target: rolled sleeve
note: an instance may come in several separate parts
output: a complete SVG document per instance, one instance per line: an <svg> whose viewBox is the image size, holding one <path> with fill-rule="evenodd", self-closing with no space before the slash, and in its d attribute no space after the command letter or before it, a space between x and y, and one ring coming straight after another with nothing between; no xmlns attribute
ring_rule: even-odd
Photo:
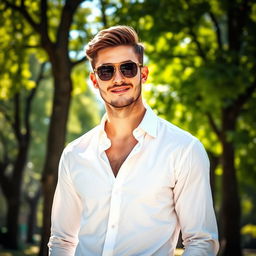
<svg viewBox="0 0 256 256"><path fill-rule="evenodd" d="M212 197L209 179L209 161L204 148L200 142L195 139L187 148L183 153L179 163L177 166L176 183L174 190L175 207L181 229L183 242L185 249L184 256L209 256L216 255L219 247L217 226L213 206Z"/></svg>

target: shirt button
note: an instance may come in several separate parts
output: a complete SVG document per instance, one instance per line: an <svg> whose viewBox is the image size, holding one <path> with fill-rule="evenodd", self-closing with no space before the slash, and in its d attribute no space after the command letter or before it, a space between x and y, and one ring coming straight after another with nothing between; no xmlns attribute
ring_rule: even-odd
<svg viewBox="0 0 256 256"><path fill-rule="evenodd" d="M111 228L113 229L117 226L114 225L112 225Z"/></svg>

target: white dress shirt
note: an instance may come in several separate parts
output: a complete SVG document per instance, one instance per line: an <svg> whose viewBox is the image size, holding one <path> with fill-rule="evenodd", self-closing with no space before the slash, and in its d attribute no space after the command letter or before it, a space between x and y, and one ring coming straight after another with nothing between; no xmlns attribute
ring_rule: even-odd
<svg viewBox="0 0 256 256"><path fill-rule="evenodd" d="M209 161L203 146L195 137L155 115L153 111L147 105L147 110L141 123L132 133L138 142L122 165L116 177L114 175L105 152L112 144L104 130L106 115L102 119L101 124L68 145L63 152L60 162L58 182L53 202L51 237L48 245L51 256L164 256L174 255L179 233L181 229L185 251L183 255L190 256L205 256L216 255L219 246L218 241L217 229L209 181Z"/></svg>

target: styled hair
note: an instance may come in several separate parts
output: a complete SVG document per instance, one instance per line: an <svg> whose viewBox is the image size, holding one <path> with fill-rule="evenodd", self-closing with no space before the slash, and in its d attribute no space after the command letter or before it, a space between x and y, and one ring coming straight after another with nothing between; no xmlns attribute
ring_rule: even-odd
<svg viewBox="0 0 256 256"><path fill-rule="evenodd" d="M132 27L121 25L117 25L119 26L113 26L107 29L101 30L87 45L85 49L86 55L89 60L90 61L93 68L95 67L95 63L97 56L98 51L108 47L112 47L124 45L128 45L133 47L135 54L137 54L140 63L143 64L143 61L144 47L139 41L138 36L134 29Z"/></svg>

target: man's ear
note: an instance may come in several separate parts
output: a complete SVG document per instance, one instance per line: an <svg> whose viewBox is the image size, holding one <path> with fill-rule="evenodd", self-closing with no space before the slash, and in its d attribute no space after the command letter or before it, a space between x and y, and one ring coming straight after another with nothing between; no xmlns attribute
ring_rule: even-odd
<svg viewBox="0 0 256 256"><path fill-rule="evenodd" d="M91 71L90 76L90 80L92 81L93 85L96 89L99 88L95 73L92 73Z"/></svg>
<svg viewBox="0 0 256 256"><path fill-rule="evenodd" d="M141 66L141 82L144 83L147 81L149 71L147 66L143 66L142 68Z"/></svg>

